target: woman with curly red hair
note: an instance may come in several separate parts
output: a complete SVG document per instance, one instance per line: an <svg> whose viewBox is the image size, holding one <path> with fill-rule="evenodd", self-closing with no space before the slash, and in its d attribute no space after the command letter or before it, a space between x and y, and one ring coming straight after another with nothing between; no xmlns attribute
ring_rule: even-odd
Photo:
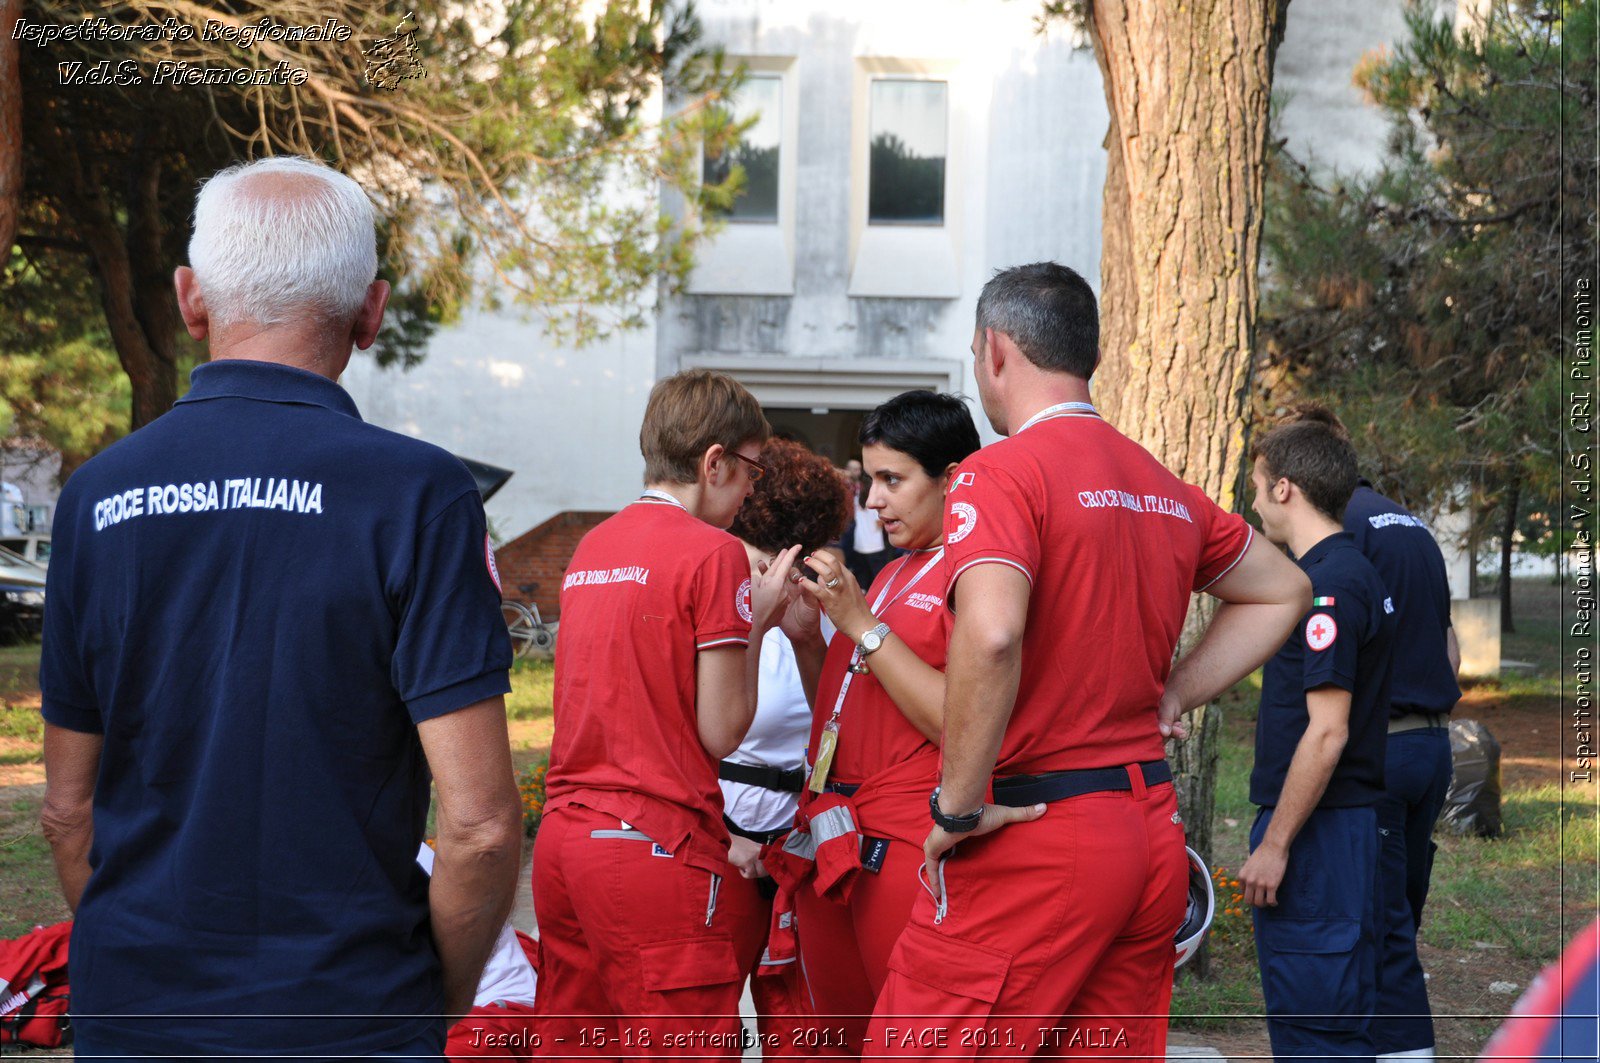
<svg viewBox="0 0 1600 1063"><path fill-rule="evenodd" d="M761 646L757 709L743 743L720 766L725 822L731 838L730 861L740 872L725 879L721 899L733 916L731 927L740 968L749 972L765 1057L811 1053L794 1037L803 1008L798 962L776 963L765 955L775 889L760 860L760 849L792 827L804 776L806 747L823 650L816 609L800 599L781 629L767 631ZM773 439L765 444L758 459L767 468L729 530L744 543L753 570L758 570L793 543L812 553L838 537L851 514L850 489L828 461L793 441Z"/></svg>

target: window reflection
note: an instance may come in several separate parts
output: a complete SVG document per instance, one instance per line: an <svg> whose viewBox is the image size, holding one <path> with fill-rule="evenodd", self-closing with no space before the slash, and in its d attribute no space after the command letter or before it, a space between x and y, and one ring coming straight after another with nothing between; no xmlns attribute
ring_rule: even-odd
<svg viewBox="0 0 1600 1063"><path fill-rule="evenodd" d="M777 221L779 159L781 138L782 82L779 76L751 75L741 86L729 110L736 123L755 116L756 120L743 134L739 143L716 157L707 152L703 164L703 179L709 185L727 180L735 165L743 167L745 178L743 186L726 217L733 222L773 222Z"/></svg>
<svg viewBox="0 0 1600 1063"><path fill-rule="evenodd" d="M947 126L946 83L941 81L880 79L872 81L870 105L870 142L868 222L872 224L942 224L944 220L944 191Z"/></svg>

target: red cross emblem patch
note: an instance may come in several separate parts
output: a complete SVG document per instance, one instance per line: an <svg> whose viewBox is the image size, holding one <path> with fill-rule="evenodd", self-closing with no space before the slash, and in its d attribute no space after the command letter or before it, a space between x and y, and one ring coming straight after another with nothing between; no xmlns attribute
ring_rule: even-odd
<svg viewBox="0 0 1600 1063"><path fill-rule="evenodd" d="M1317 613L1308 619L1305 629L1305 641L1311 650L1319 652L1325 650L1333 644L1337 636L1337 625L1332 617L1325 613Z"/></svg>

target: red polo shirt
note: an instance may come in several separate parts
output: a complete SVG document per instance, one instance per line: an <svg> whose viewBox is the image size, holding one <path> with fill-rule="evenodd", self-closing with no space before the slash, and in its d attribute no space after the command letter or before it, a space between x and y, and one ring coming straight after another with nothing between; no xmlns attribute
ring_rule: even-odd
<svg viewBox="0 0 1600 1063"><path fill-rule="evenodd" d="M547 811L573 803L618 816L675 854L683 849L689 864L720 874L726 871L728 836L721 819L722 804L716 762L701 744L696 723L696 654L702 649L747 645L751 626L749 561L738 539L697 519L675 503L645 499L630 505L592 530L581 542L564 576L554 682L554 736L547 782Z"/></svg>
<svg viewBox="0 0 1600 1063"><path fill-rule="evenodd" d="M1253 534L1248 524L1169 472L1145 450L1091 413L1065 413L1038 420L1011 437L978 451L961 466L945 506L950 609L959 608L957 579L978 564L1000 563L1020 570L1032 584L1018 693L997 761L996 776L1115 766L1164 756L1155 716L1192 592L1204 590L1240 560Z"/></svg>

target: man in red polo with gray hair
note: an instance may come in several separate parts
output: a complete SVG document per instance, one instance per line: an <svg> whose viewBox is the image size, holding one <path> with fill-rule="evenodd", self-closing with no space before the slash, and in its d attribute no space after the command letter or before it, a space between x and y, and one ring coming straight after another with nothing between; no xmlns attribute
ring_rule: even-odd
<svg viewBox="0 0 1600 1063"><path fill-rule="evenodd" d="M868 1052L888 1054L1164 1056L1176 933L1184 914L1188 861L1162 736L1182 732L1181 713L1218 695L1272 655L1309 604L1309 583L1287 559L1101 419L1090 403L1088 381L1099 359L1095 296L1079 274L1052 262L997 273L980 295L973 349L980 400L1001 440L964 461L946 503L948 603L955 616L948 660L941 786L929 798L934 827L926 842L925 892L896 948L869 1033ZM1204 590L1223 602L1204 637L1175 669L1171 661L1193 592Z"/></svg>

